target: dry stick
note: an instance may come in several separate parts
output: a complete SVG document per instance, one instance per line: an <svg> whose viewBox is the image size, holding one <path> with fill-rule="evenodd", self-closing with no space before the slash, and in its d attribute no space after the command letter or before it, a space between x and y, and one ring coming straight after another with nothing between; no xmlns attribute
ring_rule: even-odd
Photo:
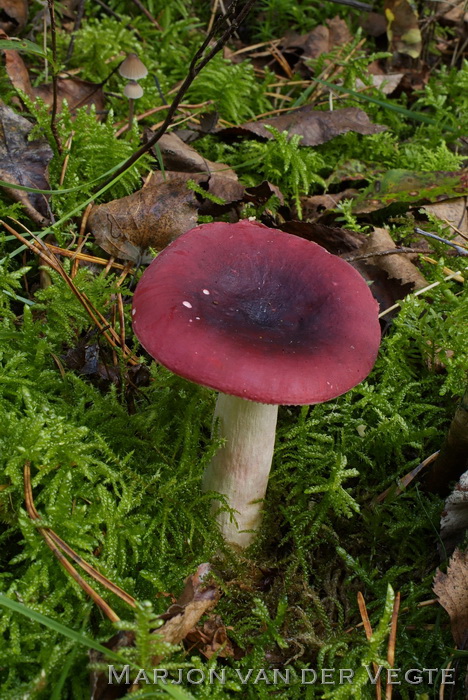
<svg viewBox="0 0 468 700"><path fill-rule="evenodd" d="M56 38L55 9L54 11L54 0L47 0L49 10L51 26L51 41L52 55L54 64L52 73L53 98L51 116L51 130L55 140L59 154L62 154L62 147L59 136L56 123L58 94L57 96L57 76L56 69L57 61Z"/></svg>
<svg viewBox="0 0 468 700"><path fill-rule="evenodd" d="M394 489L394 485L388 488L374 499L374 503L379 503L384 501L391 492L396 496L403 492L403 491L420 473L424 469L434 462L439 454L439 450L427 457L423 461L407 474L398 480L398 485L396 489Z"/></svg>
<svg viewBox="0 0 468 700"><path fill-rule="evenodd" d="M70 135L65 144L65 149L68 151L65 157L62 167L59 182L60 187L64 184L65 177L68 166L70 155L70 151L73 139L75 132L71 131Z"/></svg>
<svg viewBox="0 0 468 700"><path fill-rule="evenodd" d="M81 576L60 550L55 545L51 537L48 528L39 527L37 528L48 546L64 568L70 575L91 598L112 622L116 622L120 619L110 606L104 600ZM24 493L27 512L33 521L38 521L40 517L34 506L30 478L30 463L26 462L24 466Z"/></svg>
<svg viewBox="0 0 468 700"><path fill-rule="evenodd" d="M357 600L359 609L367 640L369 641L371 638L373 633L370 621L368 615L366 606L363 594L359 591L357 595ZM382 694L381 684L381 680L379 672L379 668L376 662L373 662L373 666L374 672L377 678L376 689L376 696L377 700L381 700Z"/></svg>
<svg viewBox="0 0 468 700"><path fill-rule="evenodd" d="M87 206L85 210L81 221L79 234L77 246L74 252L76 254L73 262L70 275L72 279L74 278L77 273L79 265L78 258L85 243L89 234L85 236L85 232L89 215L94 204L94 202L90 202Z"/></svg>
<svg viewBox="0 0 468 700"><path fill-rule="evenodd" d="M387 658L390 668L394 668L396 636L397 628L398 616L400 604L400 592L398 592L395 597L392 615L391 626L388 648ZM387 679L385 700L391 700L392 696L393 684L389 683Z"/></svg>
<svg viewBox="0 0 468 700"><path fill-rule="evenodd" d="M159 31L162 31L162 27L143 4L140 0L132 0L133 2L140 10L149 20Z"/></svg>
<svg viewBox="0 0 468 700"><path fill-rule="evenodd" d="M50 251L58 255L69 258L73 260L73 264L77 264L81 259L81 261L102 266L107 266L109 263L109 259L101 258L71 250L61 248L52 244L46 242L45 244ZM121 270L127 269L125 265L114 262L111 262L110 267ZM69 273L72 279L77 275L75 274Z"/></svg>
<svg viewBox="0 0 468 700"><path fill-rule="evenodd" d="M219 0L214 0L214 1L209 22L207 29L207 33L211 32L218 8Z"/></svg>
<svg viewBox="0 0 468 700"><path fill-rule="evenodd" d="M400 247L386 250L353 256L342 256L345 261L349 262L353 262L367 259L375 257L385 256L395 254L427 253L427 249L417 249L406 247Z"/></svg>
<svg viewBox="0 0 468 700"><path fill-rule="evenodd" d="M133 607L136 607L136 601L132 596L108 579L88 563L79 555L50 528L41 528L47 531L49 536L59 548L74 560L79 566L97 581L114 593L123 600ZM28 485L27 496L28 513L33 520L39 520L40 516L35 507L33 499L30 478L30 463L28 460L25 465L25 486Z"/></svg>
<svg viewBox="0 0 468 700"><path fill-rule="evenodd" d="M128 169L155 145L167 130L177 109L189 87L200 72L207 64L223 47L243 21L257 0L248 0L237 14L237 0L233 0L224 16L216 22L212 30L206 37L190 63L187 75L170 106L165 120L157 132L144 144L128 158L125 162L104 185L110 182ZM231 23L208 53L204 54L218 30L229 21Z"/></svg>
<svg viewBox="0 0 468 700"><path fill-rule="evenodd" d="M455 244L454 242L441 237L433 233L424 231L418 227L415 227L414 231L418 234L438 241L452 247L456 250L459 255L464 256L468 256L468 249L462 246Z"/></svg>

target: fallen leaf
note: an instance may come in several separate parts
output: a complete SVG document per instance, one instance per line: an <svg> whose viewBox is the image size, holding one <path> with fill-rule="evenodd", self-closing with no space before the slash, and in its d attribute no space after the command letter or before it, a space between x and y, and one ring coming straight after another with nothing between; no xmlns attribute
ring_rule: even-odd
<svg viewBox="0 0 468 700"><path fill-rule="evenodd" d="M452 225L454 229L460 231L452 239L454 242L466 245L468 238L468 218L467 197L459 197L459 198L442 202L438 202L433 204L427 204L423 206L424 210L436 216L444 222Z"/></svg>
<svg viewBox="0 0 468 700"><path fill-rule="evenodd" d="M284 198L282 193L278 187L267 181L263 181L255 186L249 187L245 189L244 201L255 204L257 206L266 204L269 199L273 196L276 196L279 200L281 204L284 204Z"/></svg>
<svg viewBox="0 0 468 700"><path fill-rule="evenodd" d="M29 141L28 136L33 127L31 123L0 102L0 179L13 184L40 189L49 189L49 184L46 173L49 162L53 156L53 152L45 139ZM5 188L5 192L14 200L21 203L29 217L40 226L49 224L46 195Z"/></svg>
<svg viewBox="0 0 468 700"><path fill-rule="evenodd" d="M197 571L186 579L184 588L176 603L170 606L167 612L158 617L166 622L154 631L155 635L162 637L165 642L176 645L183 641L195 628L201 617L216 605L221 595L217 586L208 581L211 573L211 566L207 562L198 566ZM101 670L91 672L91 700L113 700L124 696L130 687L124 684L108 684L108 673ZM135 633L126 631L121 631L104 645L117 652L124 648L135 646ZM95 664L105 664L107 661L101 653L92 650L89 654L91 662ZM154 668L160 663L161 658L156 657L151 660ZM216 646L216 629L213 629L212 641ZM217 642L221 640L221 633L218 633ZM212 628L208 625L207 632Z"/></svg>
<svg viewBox="0 0 468 700"><path fill-rule="evenodd" d="M438 598L440 603L450 616L452 634L458 648L464 649L468 640L468 551L463 553L460 549L456 549L449 562L447 575L438 570L434 581L433 589Z"/></svg>
<svg viewBox="0 0 468 700"><path fill-rule="evenodd" d="M206 173L210 174L219 172L225 178L238 181L237 173L228 166L222 163L209 161L199 154L194 148L183 141L175 133L167 133L162 136L158 142L165 168L171 171L178 171L190 173Z"/></svg>
<svg viewBox="0 0 468 700"><path fill-rule="evenodd" d="M301 34L294 32L287 32L284 38L281 42L278 47L285 55L293 53L299 58L303 59L313 59L318 58L321 54L330 52L334 47L344 45L350 42L353 38L345 21L338 17L327 21L327 26L319 25L306 34Z"/></svg>
<svg viewBox="0 0 468 700"><path fill-rule="evenodd" d="M387 36L389 41L390 49L399 53L407 55L414 59L419 57L422 47L422 39L419 27L419 21L417 12L412 3L408 0L385 0L384 5L384 10L387 21Z"/></svg>
<svg viewBox="0 0 468 700"><path fill-rule="evenodd" d="M468 9L466 4L466 0L461 0L460 2L452 6L448 5L447 8L447 12L443 16L443 20L444 20L452 24L454 23L457 24L465 22L468 22Z"/></svg>
<svg viewBox="0 0 468 700"><path fill-rule="evenodd" d="M207 192L214 196L224 200L225 205L218 205L206 199L199 206L200 213L203 214L221 213L230 208L232 204L243 200L244 194L244 186L237 180L224 176L222 172L206 173L195 173L174 171L166 170L165 173L158 171L153 172L148 182L149 185L160 185L166 182L174 182L185 183L191 180L195 182L207 190Z"/></svg>
<svg viewBox="0 0 468 700"><path fill-rule="evenodd" d="M399 85L404 77L404 73L390 73L388 74L376 74L372 75L372 85L380 90L383 94L388 95L392 94ZM358 78L356 81L356 89L367 87L362 80Z"/></svg>
<svg viewBox="0 0 468 700"><path fill-rule="evenodd" d="M186 579L184 588L176 603L170 606L167 612L160 616L165 622L163 626L157 629L156 633L162 637L167 643L178 644L183 640L205 613L215 606L221 595L217 586L211 583L207 583L211 573L211 565L206 563L200 565L195 573Z"/></svg>
<svg viewBox="0 0 468 700"><path fill-rule="evenodd" d="M153 256L147 252L150 247L159 251L180 235L194 227L197 222L197 201L193 192L187 188L182 180L175 180L157 185L150 185L126 197L93 207L88 218L88 225L99 246L112 256L146 264L152 261Z"/></svg>
<svg viewBox="0 0 468 700"><path fill-rule="evenodd" d="M59 112L65 99L72 114L79 107L94 105L97 112L104 110L105 102L104 94L101 85L73 77L67 78L57 77L57 107ZM22 91L32 99L41 98L48 106L52 105L53 99L53 84L43 84L36 87L32 87L27 66L18 52L11 50L5 50L5 67L11 82L15 88Z"/></svg>
<svg viewBox="0 0 468 700"><path fill-rule="evenodd" d="M355 201L353 208L354 213L366 213L378 210L397 202L412 204L422 204L428 202L437 202L468 194L468 169L457 171L418 172L403 170L389 170L378 180L372 183Z"/></svg>
<svg viewBox="0 0 468 700"><path fill-rule="evenodd" d="M392 254L390 255L379 255L369 258L367 262L381 269L387 273L388 277L399 280L404 285L410 284L412 288L416 290L427 286L427 281L419 270L412 262L408 254ZM397 248L387 229L375 228L358 254L366 255L370 253L377 253Z"/></svg>
<svg viewBox="0 0 468 700"><path fill-rule="evenodd" d="M360 21L360 25L365 33L373 37L378 37L386 33L387 29L387 21L384 15L374 12L370 12L363 15Z"/></svg>
<svg viewBox="0 0 468 700"><path fill-rule="evenodd" d="M443 543L445 552L451 554L459 542L464 536L468 528L468 471L461 475L459 482L455 486L453 491L446 500L440 523L440 536ZM468 580L466 585L468 586Z"/></svg>
<svg viewBox="0 0 468 700"><path fill-rule="evenodd" d="M313 105L306 105L296 110L286 114L257 121L247 122L239 126L220 129L215 133L220 136L240 136L270 140L275 137L264 127L272 126L280 131L288 131L290 136L299 135L303 137L299 145L304 146L315 146L326 142L337 136L351 131L366 135L379 133L386 130L386 126L373 124L366 113L362 110L354 107L328 111L320 111L315 109Z"/></svg>
<svg viewBox="0 0 468 700"><path fill-rule="evenodd" d="M226 658L235 656L234 647L227 634L227 630L233 628L226 628L219 615L211 615L202 627L198 626L186 635L185 642L189 652L195 648L207 658L210 659L216 654L217 657Z"/></svg>
<svg viewBox="0 0 468 700"><path fill-rule="evenodd" d="M333 210L342 199L348 199L356 197L358 193L358 190L352 189L346 189L340 192L332 194L324 194L300 197L300 200L303 217L305 221L315 220L322 217L331 210Z"/></svg>
<svg viewBox="0 0 468 700"><path fill-rule="evenodd" d="M26 25L28 17L28 0L2 0L0 7L0 29L7 33L8 35L13 36L21 32Z"/></svg>

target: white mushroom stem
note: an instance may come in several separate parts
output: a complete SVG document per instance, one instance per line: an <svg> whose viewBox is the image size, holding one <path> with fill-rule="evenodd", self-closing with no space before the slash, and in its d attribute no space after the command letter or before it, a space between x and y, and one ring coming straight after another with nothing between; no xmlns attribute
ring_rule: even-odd
<svg viewBox="0 0 468 700"><path fill-rule="evenodd" d="M219 393L214 418L219 421L219 435L226 441L224 446L218 451L205 471L203 482L203 491L214 491L226 496L228 505L235 510L235 521L229 512L217 512L217 520L225 540L230 544L242 549L251 544L259 527L261 519L262 501L265 497L273 455L278 406L262 404ZM221 504L217 500L213 504L213 511L218 511Z"/></svg>

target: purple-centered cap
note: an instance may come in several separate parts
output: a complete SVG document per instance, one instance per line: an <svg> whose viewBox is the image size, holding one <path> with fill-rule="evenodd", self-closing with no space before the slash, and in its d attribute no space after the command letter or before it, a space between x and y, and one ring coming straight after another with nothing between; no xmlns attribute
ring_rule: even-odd
<svg viewBox="0 0 468 700"><path fill-rule="evenodd" d="M159 362L180 376L228 394L267 404L316 404L337 397L361 382L370 372L376 359L380 341L378 306L364 280L352 266L315 243L247 220L234 224L216 222L202 225L176 238L146 269L135 291L132 314L134 331L144 348Z"/></svg>

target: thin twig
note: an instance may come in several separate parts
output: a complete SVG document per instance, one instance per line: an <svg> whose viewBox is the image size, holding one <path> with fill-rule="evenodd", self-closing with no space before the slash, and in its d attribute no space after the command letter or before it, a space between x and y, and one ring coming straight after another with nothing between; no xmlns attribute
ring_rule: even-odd
<svg viewBox="0 0 468 700"><path fill-rule="evenodd" d="M385 501L388 495L391 493L396 496L403 492L403 491L420 473L424 469L434 462L439 454L438 450L423 460L423 461L407 474L400 479L398 479L398 485L396 490L393 485L380 494L375 499L375 503L379 503Z"/></svg>
<svg viewBox="0 0 468 700"><path fill-rule="evenodd" d="M257 0L248 0L238 12L238 0L233 0L228 9L225 16L216 21L211 32L206 37L202 44L195 54L189 66L187 74L169 108L166 118L161 126L153 136L127 159L123 165L113 174L112 180L127 170L155 145L167 130L177 109L189 87L200 72L223 47L231 37L246 17ZM230 23L211 49L205 53L221 27L225 26L229 21ZM109 184L110 180L103 184Z"/></svg>
<svg viewBox="0 0 468 700"><path fill-rule="evenodd" d="M38 526L38 529L46 543L60 563L70 575L91 598L112 622L116 622L120 619L114 611L94 589L87 583L55 544L50 535L50 529ZM27 513L34 522L41 519L34 506L32 492L30 477L30 463L26 462L24 466L24 494Z"/></svg>
<svg viewBox="0 0 468 700"><path fill-rule="evenodd" d="M57 83L57 61L56 38L56 28L55 17L54 0L47 0L49 9L51 28L51 43L52 55L54 64L52 68L52 77L53 97L51 115L51 130L55 140L59 154L62 154L62 147L57 128L56 120L58 104Z"/></svg>
<svg viewBox="0 0 468 700"><path fill-rule="evenodd" d="M359 255L351 256L342 256L345 261L349 262L353 262L361 260L369 259L371 258L396 254L427 253L427 249L417 249L406 247L402 247L398 248L395 248L382 251L377 251Z"/></svg>
<svg viewBox="0 0 468 700"><path fill-rule="evenodd" d="M143 4L140 0L132 0L133 2L154 26L160 31L162 31L162 27Z"/></svg>
<svg viewBox="0 0 468 700"><path fill-rule="evenodd" d="M418 234L423 236L429 238L433 239L452 247L457 251L458 255L464 256L468 256L468 249L456 244L449 240L441 237L433 233L425 231L418 227L415 227L414 231Z"/></svg>

